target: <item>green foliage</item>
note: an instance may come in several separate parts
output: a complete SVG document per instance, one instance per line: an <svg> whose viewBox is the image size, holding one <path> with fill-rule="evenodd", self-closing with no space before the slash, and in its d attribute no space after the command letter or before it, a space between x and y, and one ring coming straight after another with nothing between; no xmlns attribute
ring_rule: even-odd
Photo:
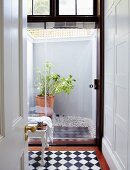
<svg viewBox="0 0 130 170"><path fill-rule="evenodd" d="M49 0L36 0L38 1L34 1L34 10L37 16L38 15L49 15Z"/></svg>
<svg viewBox="0 0 130 170"><path fill-rule="evenodd" d="M34 13L34 15L49 15L50 13L50 4L49 6L50 1L48 0L35 0L34 2L33 0L33 5L34 9L33 7ZM31 15L32 13L32 1L31 0L27 0L27 7L28 15Z"/></svg>
<svg viewBox="0 0 130 170"><path fill-rule="evenodd" d="M39 91L39 95L42 96L44 96L45 94L45 89L46 91L46 95L51 96L51 95L55 96L53 95L59 94L63 92L69 94L70 94L71 90L75 87L74 86L76 80L73 79L72 75L70 75L66 78L64 77L60 77L60 75L52 72L52 68L54 67L52 63L46 62L42 68L41 70L37 70L37 75L36 86ZM46 83L46 88L45 86Z"/></svg>

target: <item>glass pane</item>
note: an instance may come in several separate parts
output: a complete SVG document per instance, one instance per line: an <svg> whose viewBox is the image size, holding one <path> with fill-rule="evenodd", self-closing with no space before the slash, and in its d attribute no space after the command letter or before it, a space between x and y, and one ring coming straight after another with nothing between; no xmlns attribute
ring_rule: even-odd
<svg viewBox="0 0 130 170"><path fill-rule="evenodd" d="M59 15L75 15L75 0L59 0Z"/></svg>
<svg viewBox="0 0 130 170"><path fill-rule="evenodd" d="M96 137L96 91L91 88L90 87L96 77L96 56L97 52L96 48L97 40L96 29L86 29L86 27L89 27L88 23L73 22L66 23L68 22L56 23L50 22L45 24L47 29L43 28L41 23L36 23L35 27L30 28L29 32L34 40L32 45L29 39L27 48L28 50L28 79L28 94L29 112L29 116L38 116L46 115L52 118L53 125L54 129L53 136L53 144L55 145L63 143L64 144L69 144L70 140L72 144L81 144L92 142L94 142ZM38 102L37 98L34 96L41 97L42 102ZM51 104L51 99L53 99ZM38 26L36 29L36 25Z"/></svg>
<svg viewBox="0 0 130 170"><path fill-rule="evenodd" d="M34 2L33 11L34 9L33 14L34 15L50 15L50 0L36 0L32 1Z"/></svg>
<svg viewBox="0 0 130 170"><path fill-rule="evenodd" d="M93 0L77 0L77 15L93 15Z"/></svg>
<svg viewBox="0 0 130 170"><path fill-rule="evenodd" d="M27 15L32 15L32 0L28 0L27 3Z"/></svg>

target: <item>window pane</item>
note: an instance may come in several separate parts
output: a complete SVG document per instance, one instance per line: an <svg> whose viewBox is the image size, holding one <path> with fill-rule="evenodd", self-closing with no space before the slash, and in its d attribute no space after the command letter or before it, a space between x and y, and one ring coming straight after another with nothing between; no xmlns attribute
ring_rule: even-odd
<svg viewBox="0 0 130 170"><path fill-rule="evenodd" d="M75 15L75 0L59 0L59 15Z"/></svg>
<svg viewBox="0 0 130 170"><path fill-rule="evenodd" d="M27 15L32 15L32 0L27 0Z"/></svg>
<svg viewBox="0 0 130 170"><path fill-rule="evenodd" d="M33 10L33 15L50 15L50 0L33 0L34 5L33 8L34 12Z"/></svg>
<svg viewBox="0 0 130 170"><path fill-rule="evenodd" d="M93 15L93 0L77 0L77 15Z"/></svg>

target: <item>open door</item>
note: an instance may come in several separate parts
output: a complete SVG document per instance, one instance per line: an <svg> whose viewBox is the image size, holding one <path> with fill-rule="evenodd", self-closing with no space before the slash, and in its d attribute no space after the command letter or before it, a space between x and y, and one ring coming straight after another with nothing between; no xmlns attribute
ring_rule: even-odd
<svg viewBox="0 0 130 170"><path fill-rule="evenodd" d="M26 60L26 23L25 4L24 4L26 0L8 0L10 1L5 0L1 0L0 3L0 170L25 170L24 164L26 160L25 158L27 153L27 151L25 155L25 149L27 146L27 142L25 142L24 128L27 123L27 99L26 94L27 96L26 85L26 67L27 69Z"/></svg>

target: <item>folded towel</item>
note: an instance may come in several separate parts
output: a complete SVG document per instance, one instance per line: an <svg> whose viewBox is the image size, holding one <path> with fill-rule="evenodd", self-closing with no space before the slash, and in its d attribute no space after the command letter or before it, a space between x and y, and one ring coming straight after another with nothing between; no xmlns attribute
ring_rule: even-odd
<svg viewBox="0 0 130 170"><path fill-rule="evenodd" d="M28 117L28 123L31 124L37 124L39 122L43 122L43 124L47 124L47 128L48 126L47 131L47 136L48 140L47 138L48 142L52 142L53 144L53 127L51 118L46 116L41 116L43 117Z"/></svg>

